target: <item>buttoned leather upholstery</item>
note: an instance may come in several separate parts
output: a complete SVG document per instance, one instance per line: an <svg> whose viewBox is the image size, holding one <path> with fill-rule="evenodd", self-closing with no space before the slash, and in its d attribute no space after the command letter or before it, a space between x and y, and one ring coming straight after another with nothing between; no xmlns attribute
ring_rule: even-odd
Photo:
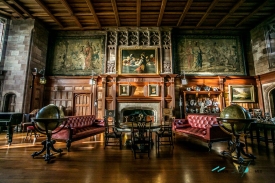
<svg viewBox="0 0 275 183"><path fill-rule="evenodd" d="M213 142L229 140L232 137L226 133L220 128L218 123L217 120L217 116L209 114L189 114L186 119L175 119L173 125L173 130L178 133L186 134L204 141L208 143L209 150L211 150Z"/></svg>
<svg viewBox="0 0 275 183"><path fill-rule="evenodd" d="M95 134L103 133L105 129L104 124L104 120L99 119L95 119L95 115L88 115L86 116L68 116L67 120L58 128L55 131L55 132L59 130L65 125L65 126L62 130L57 133L54 133L52 136L53 139L58 140L65 140L67 143L67 147L68 151L70 151L70 147L72 142L78 140L92 136L97 135Z"/></svg>

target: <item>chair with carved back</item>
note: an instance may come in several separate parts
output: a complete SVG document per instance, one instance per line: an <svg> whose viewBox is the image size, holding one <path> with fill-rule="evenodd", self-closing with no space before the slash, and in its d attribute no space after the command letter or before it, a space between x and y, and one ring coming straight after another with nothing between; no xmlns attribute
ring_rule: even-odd
<svg viewBox="0 0 275 183"><path fill-rule="evenodd" d="M146 153L148 154L148 158L150 158L150 153L152 145L152 133L151 128L152 120L148 121L138 121L132 122L132 131L131 129L132 136L131 134L132 142L132 149L134 154L135 160L136 158L136 154L139 153Z"/></svg>
<svg viewBox="0 0 275 183"><path fill-rule="evenodd" d="M119 145L120 149L122 149L122 133L117 130L115 119L115 111L113 110L105 110L104 122L105 124L104 142L104 148L105 150L106 146L115 146Z"/></svg>
<svg viewBox="0 0 275 183"><path fill-rule="evenodd" d="M25 137L24 137L23 141L27 140L31 141L32 137L33 136L34 136L33 143L33 145L36 141L36 140L40 135L40 133L39 135L32 124L31 119L31 118L35 117L39 110L40 109L35 109L28 114L24 114L24 120L21 124L21 130L22 132L26 131L27 132Z"/></svg>
<svg viewBox="0 0 275 183"><path fill-rule="evenodd" d="M159 151L160 146L169 146L173 148L174 148L173 140L174 134L174 133L172 129L172 125L174 120L173 113L173 109L171 108L164 108L163 111L163 118L161 122L161 126L159 130L155 132L156 136L156 149L158 153Z"/></svg>

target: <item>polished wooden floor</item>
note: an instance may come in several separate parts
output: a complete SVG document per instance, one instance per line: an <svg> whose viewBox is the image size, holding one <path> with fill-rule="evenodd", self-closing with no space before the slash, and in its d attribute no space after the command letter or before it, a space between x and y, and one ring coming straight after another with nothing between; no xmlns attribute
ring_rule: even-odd
<svg viewBox="0 0 275 183"><path fill-rule="evenodd" d="M40 136L34 145L31 141L22 141L26 133L15 133L12 146L6 145L5 132L0 133L0 182L3 183L33 183L58 183L62 182L87 183L138 183L142 182L147 183L160 183L164 182L175 183L199 183L203 182L220 183L232 182L267 183L273 183L275 179L275 168L274 149L271 143L267 149L262 142L258 147L256 143L252 146L250 141L248 141L248 152L253 154L258 158L249 165L248 169L242 169L247 171L242 175L242 170L228 157L221 156L219 152L226 149L227 143L225 142L213 143L213 150L209 152L206 144L185 136L180 135L176 135L175 146L173 151L168 147L162 147L158 156L154 147L149 160L146 154L139 156L135 159L130 149L125 146L120 151L118 147L108 147L104 150L103 143L103 134L88 138L72 143L71 152L67 152L65 148L65 143L61 142L56 142L55 147L65 150L60 154L54 154L54 157L48 164L42 156L38 156L33 159L31 154L36 151L40 151L42 147L41 142L46 136ZM220 172L210 170L218 166L226 168ZM128 134L124 134L124 142L128 138Z"/></svg>

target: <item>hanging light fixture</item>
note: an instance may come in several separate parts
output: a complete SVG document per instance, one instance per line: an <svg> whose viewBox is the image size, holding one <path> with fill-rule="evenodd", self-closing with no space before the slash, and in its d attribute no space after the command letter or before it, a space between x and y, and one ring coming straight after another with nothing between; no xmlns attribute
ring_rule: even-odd
<svg viewBox="0 0 275 183"><path fill-rule="evenodd" d="M43 75L42 76L39 81L40 84L45 85L47 81L45 77L45 69L43 69L45 68L41 69L39 73Z"/></svg>
<svg viewBox="0 0 275 183"><path fill-rule="evenodd" d="M187 85L187 79L185 77L185 71L183 69L181 72L181 77L183 74L183 78L181 80L181 84L183 85Z"/></svg>
<svg viewBox="0 0 275 183"><path fill-rule="evenodd" d="M96 80L94 78L94 71L92 69L92 77L89 81L90 86L91 85L95 85L96 84Z"/></svg>

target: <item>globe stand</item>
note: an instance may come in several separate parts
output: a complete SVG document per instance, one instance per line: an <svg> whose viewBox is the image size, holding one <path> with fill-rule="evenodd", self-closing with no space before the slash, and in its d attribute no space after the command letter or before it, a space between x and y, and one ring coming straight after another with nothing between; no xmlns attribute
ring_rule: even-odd
<svg viewBox="0 0 275 183"><path fill-rule="evenodd" d="M52 119L47 119L43 118L39 119L35 118L37 119L31 119L33 120L32 123L35 129L39 132L46 135L47 137L47 139L43 141L42 142L43 147L41 151L35 152L31 155L33 158L41 154L45 151L46 151L46 153L43 157L45 158L45 161L49 162L51 159L53 155L50 151L51 150L55 152L59 153L63 152L63 150L54 148L54 143L55 145L56 141L51 139L52 135L53 134L58 133L58 132L64 128L66 124L62 125L62 126L58 131L52 132L52 130L55 130L60 124L62 122L68 118ZM44 129L39 128L39 124L36 123L42 123Z"/></svg>
<svg viewBox="0 0 275 183"><path fill-rule="evenodd" d="M249 158L249 161L256 159L256 157L252 154L247 153L244 151L244 147L246 147L246 144L245 143L240 141L241 134L242 135L243 135L246 129L250 124L250 123L254 121L256 119L231 119L221 118L217 118L219 125L223 131L231 135L232 137L232 139L229 143L229 151L223 151L220 153L224 156L226 155L230 156L233 160L237 160L238 163L244 163L245 161L245 159ZM225 127L226 123L230 125L231 130ZM241 124L242 128L241 130L236 130L240 124ZM232 155L235 151L236 155ZM242 155L246 157L248 158L243 158ZM235 140L233 140L234 137Z"/></svg>

